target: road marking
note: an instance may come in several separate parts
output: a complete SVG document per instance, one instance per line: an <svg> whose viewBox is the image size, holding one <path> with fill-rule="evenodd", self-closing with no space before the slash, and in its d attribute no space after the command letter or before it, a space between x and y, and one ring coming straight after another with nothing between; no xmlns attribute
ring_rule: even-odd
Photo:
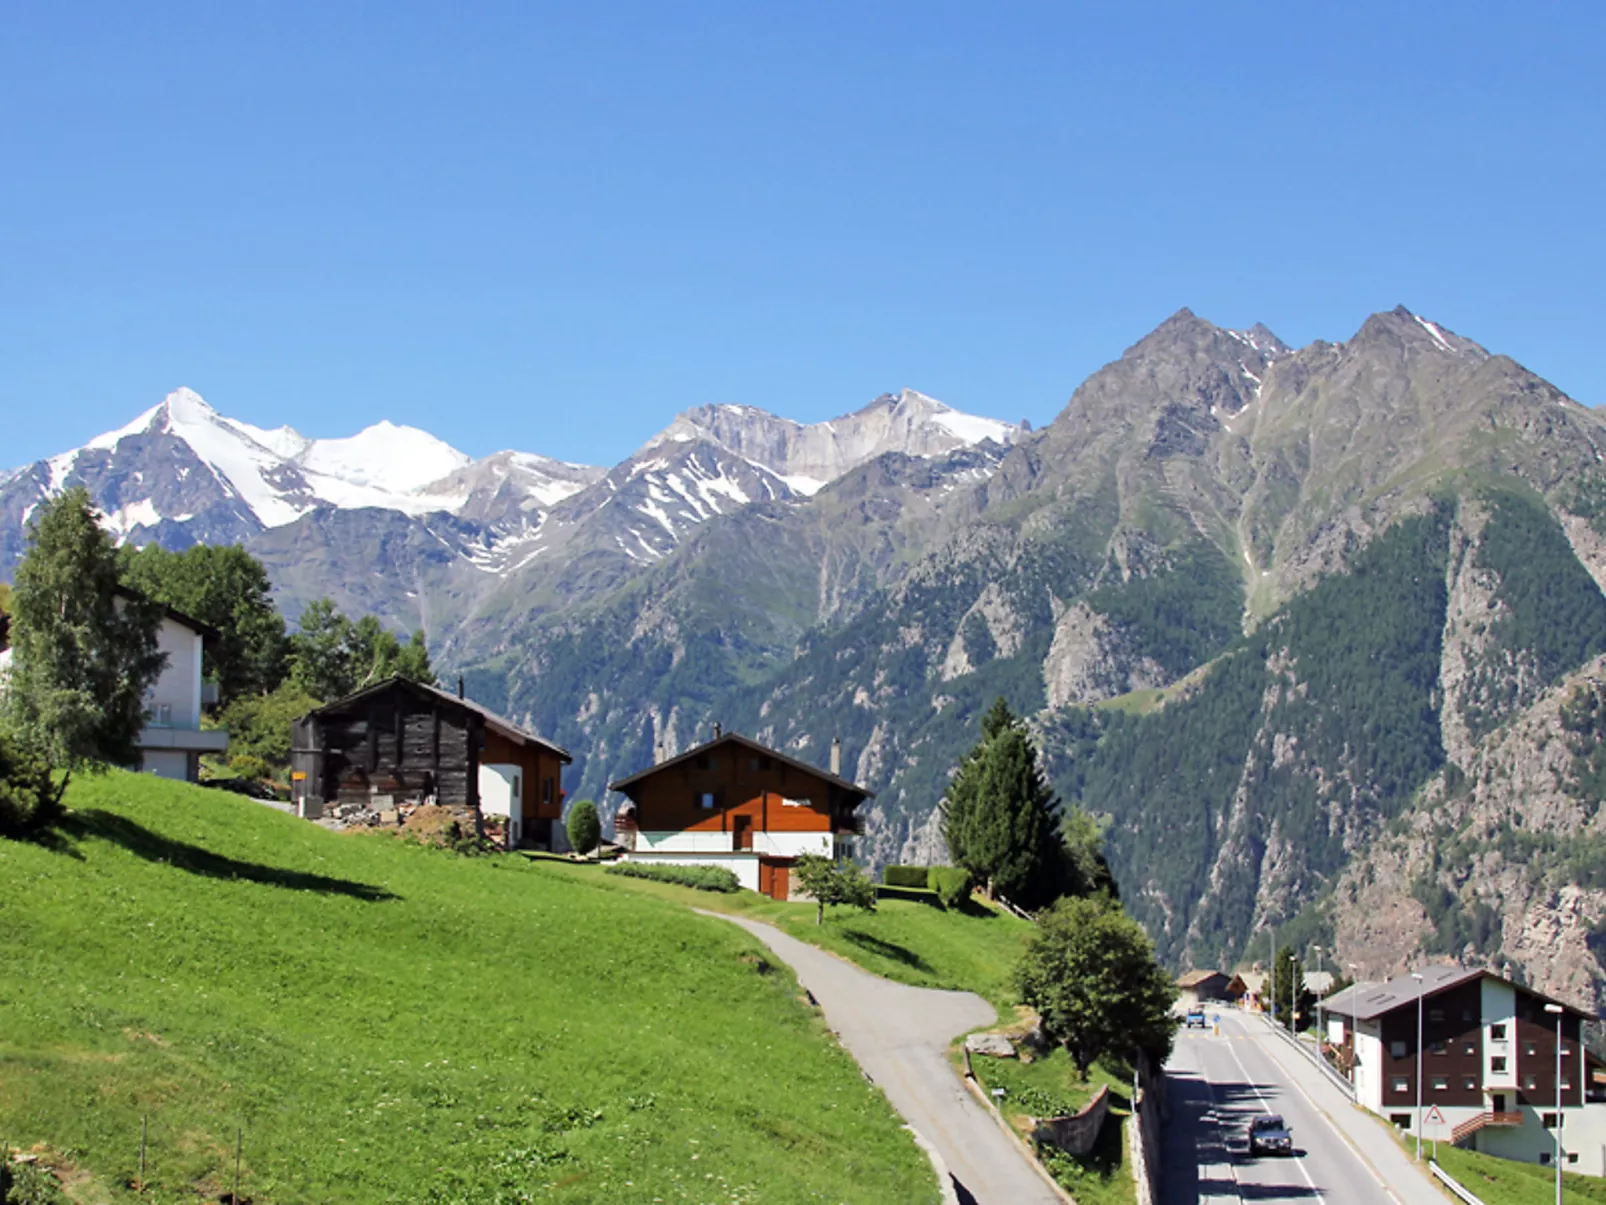
<svg viewBox="0 0 1606 1205"><path fill-rule="evenodd" d="M1276 1048L1267 1046L1268 1056L1280 1065L1286 1073L1288 1080L1323 1118L1332 1130L1366 1169L1386 1194L1400 1205L1404 1205L1402 1200L1372 1162L1349 1137L1332 1117L1296 1079L1292 1070L1273 1053Z"/></svg>
<svg viewBox="0 0 1606 1205"><path fill-rule="evenodd" d="M1229 1051L1239 1067L1251 1089L1260 1100L1266 1113L1274 1112L1269 1108L1269 1103L1243 1063L1237 1051L1229 1046ZM1320 1205L1326 1205L1325 1198L1322 1193L1316 1186L1306 1166L1304 1156L1295 1156L1295 1162Z"/></svg>

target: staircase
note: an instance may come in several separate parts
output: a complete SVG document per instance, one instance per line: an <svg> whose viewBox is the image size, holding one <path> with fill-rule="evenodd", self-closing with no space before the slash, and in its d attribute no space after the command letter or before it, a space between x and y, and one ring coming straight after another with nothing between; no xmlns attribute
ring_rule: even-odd
<svg viewBox="0 0 1606 1205"><path fill-rule="evenodd" d="M1483 1112L1468 1119L1452 1129L1451 1142L1457 1146L1473 1134L1486 1127L1520 1127L1523 1122L1523 1115L1519 1112Z"/></svg>

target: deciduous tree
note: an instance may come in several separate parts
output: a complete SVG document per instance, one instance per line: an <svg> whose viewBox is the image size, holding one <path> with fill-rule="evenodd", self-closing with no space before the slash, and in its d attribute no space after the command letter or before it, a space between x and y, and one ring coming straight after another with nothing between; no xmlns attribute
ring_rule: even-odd
<svg viewBox="0 0 1606 1205"><path fill-rule="evenodd" d="M794 868L801 889L817 902L817 924L822 924L826 906L849 906L865 911L873 911L875 907L875 886L858 866L850 862L839 862L820 855L805 855L799 858Z"/></svg>
<svg viewBox="0 0 1606 1205"><path fill-rule="evenodd" d="M300 630L290 638L291 677L301 690L327 703L395 675L431 685L435 680L422 630L414 632L408 643L404 645L373 616L365 616L354 622L342 614L328 598L310 603L301 615Z"/></svg>
<svg viewBox="0 0 1606 1205"><path fill-rule="evenodd" d="M13 668L4 694L11 732L54 769L68 772L136 762L139 738L146 721L146 693L166 662L155 641L161 612L156 603L122 591L116 550L100 526L86 490L75 488L42 503L29 527L29 546L16 571L13 600Z"/></svg>
<svg viewBox="0 0 1606 1205"><path fill-rule="evenodd" d="M1062 899L1038 915L1037 928L1015 973L1022 1000L1040 1013L1046 1032L1067 1049L1084 1079L1093 1063L1106 1054L1123 1054L1141 1048L1159 1064L1168 1054L1176 1025L1170 1011L1175 993L1169 977L1155 959L1152 944L1142 927L1107 896Z"/></svg>

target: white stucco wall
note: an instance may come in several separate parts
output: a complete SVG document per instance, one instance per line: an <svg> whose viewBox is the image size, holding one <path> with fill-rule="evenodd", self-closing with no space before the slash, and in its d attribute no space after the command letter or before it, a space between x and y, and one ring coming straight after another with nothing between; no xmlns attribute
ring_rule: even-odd
<svg viewBox="0 0 1606 1205"><path fill-rule="evenodd" d="M158 650L167 655L167 665L146 695L152 725L158 724L159 708L170 707L170 718L160 722L164 725L179 728L197 728L200 722L203 639L199 634L170 618L164 616L157 633Z"/></svg>
<svg viewBox="0 0 1606 1205"><path fill-rule="evenodd" d="M516 787L522 785L522 769L516 765L504 764L482 764L479 768L478 781L481 811L486 814L507 817L513 816L513 805L517 795Z"/></svg>
<svg viewBox="0 0 1606 1205"><path fill-rule="evenodd" d="M830 832L754 832L753 837L753 851L777 857L795 857L807 854L831 857L834 851L834 838Z"/></svg>
<svg viewBox="0 0 1606 1205"><path fill-rule="evenodd" d="M666 852L696 854L733 853L734 835L728 832L668 831L644 831L637 832L636 852Z"/></svg>
<svg viewBox="0 0 1606 1205"><path fill-rule="evenodd" d="M1595 1176L1606 1174L1606 1103L1565 1108L1562 1132L1562 1165L1566 1171ZM1530 1164L1548 1162L1544 1157L1553 1156L1555 1149L1555 1133L1542 1124L1544 1112L1554 1111L1523 1107L1523 1124L1519 1127L1486 1127L1475 1135L1476 1148L1479 1152ZM1577 1154L1577 1161L1569 1161L1570 1154Z"/></svg>
<svg viewBox="0 0 1606 1205"><path fill-rule="evenodd" d="M140 772L178 781L186 781L188 777L189 756L186 752L174 750L144 750L141 755Z"/></svg>
<svg viewBox="0 0 1606 1205"><path fill-rule="evenodd" d="M1360 1023L1355 1027L1354 1038L1355 1061L1354 1076L1357 1103L1375 1112L1382 1113L1383 1077L1383 1050L1379 1032L1375 1024Z"/></svg>
<svg viewBox="0 0 1606 1205"><path fill-rule="evenodd" d="M742 887L755 892L759 891L759 864L757 855L746 851L739 853L713 853L697 854L676 852L668 853L643 853L639 848L624 860L648 864L666 864L696 866L713 866L731 870Z"/></svg>
<svg viewBox="0 0 1606 1205"><path fill-rule="evenodd" d="M1486 975L1481 984L1481 1001L1485 1066L1483 1085L1486 1092L1508 1092L1508 1109L1515 1109L1515 1093L1518 1083L1518 1045L1516 1039L1515 991L1512 985ZM1505 1038L1496 1040L1493 1035L1495 1025L1504 1025ZM1494 1059L1505 1058L1505 1071L1494 1072Z"/></svg>

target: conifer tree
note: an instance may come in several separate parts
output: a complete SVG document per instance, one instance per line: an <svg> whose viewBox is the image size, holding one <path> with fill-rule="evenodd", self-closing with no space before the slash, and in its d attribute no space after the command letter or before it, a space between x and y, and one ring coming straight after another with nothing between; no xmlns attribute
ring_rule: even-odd
<svg viewBox="0 0 1606 1205"><path fill-rule="evenodd" d="M990 896L1001 895L1022 907L1038 909L1073 888L1072 866L1060 836L1059 804L1038 764L1037 753L1024 724L1000 697L982 720L982 741L962 760L942 804L942 828L952 862L969 871Z"/></svg>

